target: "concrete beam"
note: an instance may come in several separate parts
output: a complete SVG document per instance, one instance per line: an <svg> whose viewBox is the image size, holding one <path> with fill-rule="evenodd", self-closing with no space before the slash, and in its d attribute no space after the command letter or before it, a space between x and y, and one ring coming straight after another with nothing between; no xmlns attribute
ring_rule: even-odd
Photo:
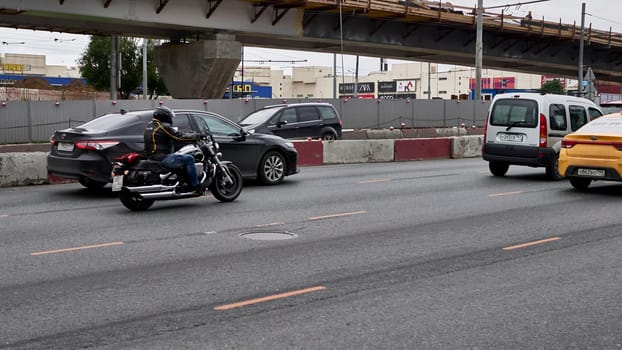
<svg viewBox="0 0 622 350"><path fill-rule="evenodd" d="M242 46L240 42L236 41L234 35L217 34L213 40L202 40L190 43L168 43L155 48L155 61L160 74L174 98L200 98L213 99L222 98L226 87L230 85L233 76L241 61Z"/></svg>

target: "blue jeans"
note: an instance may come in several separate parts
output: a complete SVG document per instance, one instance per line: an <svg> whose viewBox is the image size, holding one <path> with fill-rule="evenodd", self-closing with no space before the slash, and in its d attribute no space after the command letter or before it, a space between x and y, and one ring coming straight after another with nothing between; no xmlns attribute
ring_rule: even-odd
<svg viewBox="0 0 622 350"><path fill-rule="evenodd" d="M161 161L161 165L169 169L177 169L183 167L193 187L199 186L198 180L196 172L195 161L193 156L185 154L178 154L172 153L165 156Z"/></svg>

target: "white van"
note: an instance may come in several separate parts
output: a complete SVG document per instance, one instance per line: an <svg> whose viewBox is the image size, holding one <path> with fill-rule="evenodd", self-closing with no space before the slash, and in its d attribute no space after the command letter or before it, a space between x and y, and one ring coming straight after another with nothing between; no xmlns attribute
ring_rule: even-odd
<svg viewBox="0 0 622 350"><path fill-rule="evenodd" d="M494 176L504 176L507 172L510 165L519 165L535 167L545 167L547 177L551 179L560 179L557 162L563 136L576 130L592 119L599 117L603 114L597 105L588 99L563 95L532 93L509 93L496 95L492 102L488 113L482 150L483 159L489 162L489 169Z"/></svg>

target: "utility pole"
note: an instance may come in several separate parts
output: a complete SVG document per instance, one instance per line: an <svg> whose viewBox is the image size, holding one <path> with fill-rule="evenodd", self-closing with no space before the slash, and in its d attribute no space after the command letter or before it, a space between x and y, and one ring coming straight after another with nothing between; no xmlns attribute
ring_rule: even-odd
<svg viewBox="0 0 622 350"><path fill-rule="evenodd" d="M142 65L143 75L142 80L143 84L143 99L146 100L148 99L147 92L148 94L147 80L148 82L147 75L147 39L143 37L143 45L142 49L143 53L143 60Z"/></svg>
<svg viewBox="0 0 622 350"><path fill-rule="evenodd" d="M117 63L118 55L118 37L116 34L112 34L110 38L111 38L110 54L111 65L110 70L110 95L112 100L117 100L118 80L118 61Z"/></svg>
<svg viewBox="0 0 622 350"><path fill-rule="evenodd" d="M358 98L358 81L359 63L359 55L357 55L356 58L355 78L354 85L354 90L353 94L354 98Z"/></svg>
<svg viewBox="0 0 622 350"><path fill-rule="evenodd" d="M578 67L578 79L577 96L582 97L583 95L583 84L584 76L583 72L584 68L583 65L584 43L584 30L585 12L586 4L582 3L581 21L580 44L579 48Z"/></svg>
<svg viewBox="0 0 622 350"><path fill-rule="evenodd" d="M427 80L428 90L427 88L428 99L431 99L431 62L428 61L428 69Z"/></svg>
<svg viewBox="0 0 622 350"><path fill-rule="evenodd" d="M478 0L477 15L476 36L475 65L476 69L475 78L475 100L480 102L481 98L481 78L482 72L483 40L483 0Z"/></svg>
<svg viewBox="0 0 622 350"><path fill-rule="evenodd" d="M336 99L337 97L337 83L336 79L337 73L337 58L336 53L333 53L333 99Z"/></svg>

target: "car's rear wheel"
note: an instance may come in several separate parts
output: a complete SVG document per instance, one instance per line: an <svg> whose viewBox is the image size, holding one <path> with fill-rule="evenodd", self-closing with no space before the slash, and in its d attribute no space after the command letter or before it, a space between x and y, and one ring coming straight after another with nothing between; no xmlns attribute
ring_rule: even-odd
<svg viewBox="0 0 622 350"><path fill-rule="evenodd" d="M102 188L106 186L107 182L101 182L92 180L85 177L80 177L78 180L81 185L91 190L97 190Z"/></svg>
<svg viewBox="0 0 622 350"><path fill-rule="evenodd" d="M329 129L323 131L321 136L322 140L327 141L333 141L338 139L338 137L337 133L334 129L330 128L327 128Z"/></svg>
<svg viewBox="0 0 622 350"><path fill-rule="evenodd" d="M509 168L509 164L500 162L491 161L490 163L489 161L489 169L491 173L495 176L504 176L507 172Z"/></svg>
<svg viewBox="0 0 622 350"><path fill-rule="evenodd" d="M279 152L271 151L266 153L262 159L259 166L258 175L259 178L262 183L268 185L275 185L283 182L285 176L286 170L286 166L284 157Z"/></svg>
<svg viewBox="0 0 622 350"><path fill-rule="evenodd" d="M123 205L127 208L134 211L142 211L146 210L154 203L154 199L146 199L136 193L131 192L126 190L122 190L120 194L120 200Z"/></svg>
<svg viewBox="0 0 622 350"><path fill-rule="evenodd" d="M580 190L584 190L588 188L592 181L592 179L587 178L583 178L573 177L569 179L572 186L577 189Z"/></svg>

